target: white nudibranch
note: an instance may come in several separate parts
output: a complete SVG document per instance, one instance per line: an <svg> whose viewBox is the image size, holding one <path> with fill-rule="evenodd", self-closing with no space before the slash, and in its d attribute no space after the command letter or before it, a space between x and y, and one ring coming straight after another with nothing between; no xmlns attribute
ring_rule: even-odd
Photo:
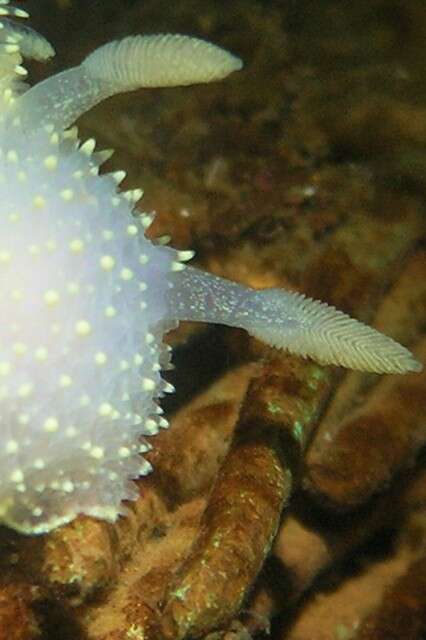
<svg viewBox="0 0 426 640"><path fill-rule="evenodd" d="M113 521L123 512L122 501L138 496L132 480L151 471L141 454L150 448L144 438L167 426L156 400L174 389L160 375L169 364L169 350L163 343L163 335L181 320L206 321L240 327L271 345L327 363L379 372L419 371L420 365L403 346L327 305L281 289L255 291L185 265L193 253L151 243L143 234L152 217L134 212L142 191L123 193L117 187L124 173L99 174L99 168L111 152L96 152L94 139L80 145L73 123L80 115L110 95L143 87L186 85L222 79L243 65L237 57L203 40L178 35L134 36L102 46L77 66L28 89L21 60L24 56L45 60L55 53L47 41L30 28L19 26L9 19L26 17L26 13L0 0L0 295L1 315L0 338L0 522L24 533L44 533L83 513Z"/></svg>

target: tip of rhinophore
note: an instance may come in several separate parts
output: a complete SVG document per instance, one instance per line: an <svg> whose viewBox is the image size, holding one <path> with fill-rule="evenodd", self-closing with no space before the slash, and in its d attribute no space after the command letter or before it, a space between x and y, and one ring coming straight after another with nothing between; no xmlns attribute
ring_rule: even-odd
<svg viewBox="0 0 426 640"><path fill-rule="evenodd" d="M424 368L423 363L417 360L416 360L413 356L407 364L407 370L406 368L407 373L418 373L422 372Z"/></svg>
<svg viewBox="0 0 426 640"><path fill-rule="evenodd" d="M216 68L210 70L211 77L206 76L206 81L215 80L220 80L225 78L231 74L242 69L244 65L242 59L230 52L215 45L210 45L211 49L214 49L216 61L212 55L212 63L214 60L214 67Z"/></svg>
<svg viewBox="0 0 426 640"><path fill-rule="evenodd" d="M389 367L384 373L399 374L419 373L423 371L423 364L415 358L413 354L407 349L401 345L396 344L399 352L392 358L387 363Z"/></svg>
<svg viewBox="0 0 426 640"><path fill-rule="evenodd" d="M238 71L242 69L244 65L242 59L237 56L233 54L230 54L230 55L232 59L232 72L234 71Z"/></svg>

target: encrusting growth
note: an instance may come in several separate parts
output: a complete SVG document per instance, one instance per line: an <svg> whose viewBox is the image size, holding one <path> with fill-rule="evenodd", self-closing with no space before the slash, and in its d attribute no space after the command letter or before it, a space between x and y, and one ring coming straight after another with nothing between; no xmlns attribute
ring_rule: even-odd
<svg viewBox="0 0 426 640"><path fill-rule="evenodd" d="M122 501L138 495L131 480L152 470L141 454L150 447L142 438L168 426L156 399L174 388L162 379L160 371L169 365L170 351L163 343L163 335L182 319L215 322L241 327L272 345L322 362L379 372L419 371L420 366L403 346L326 305L280 289L256 291L184 265L194 253L152 243L143 234L152 221L151 215L136 213L135 206L143 192L138 189L123 193L118 188L126 173L98 174L110 151L97 151L93 138L81 144L74 123L80 115L110 95L143 87L172 86L219 80L242 67L240 59L210 43L180 35L134 36L102 46L76 67L55 76L29 89L24 81L23 56L44 60L55 53L47 41L29 28L16 25L10 17L26 17L26 13L0 0L0 214L0 297L2 312L0 335L0 404L2 425L0 443L0 521L24 533L46 532L84 513L114 521L123 510Z"/></svg>

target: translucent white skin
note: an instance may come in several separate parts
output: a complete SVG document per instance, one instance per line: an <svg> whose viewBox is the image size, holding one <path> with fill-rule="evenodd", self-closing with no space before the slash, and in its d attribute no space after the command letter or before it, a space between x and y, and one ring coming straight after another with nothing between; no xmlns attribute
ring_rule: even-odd
<svg viewBox="0 0 426 640"><path fill-rule="evenodd" d="M382 372L418 371L420 366L404 347L328 306L279 289L256 291L183 265L193 254L155 245L143 235L150 217L134 215L134 207L142 192L119 193L118 186L124 174L98 175L99 166L110 154L95 153L93 139L80 146L75 131L67 128L85 111L112 94L142 86L169 86L220 79L241 67L241 60L213 45L187 36L136 36L99 48L78 67L54 76L24 93L22 54L45 59L53 53L43 38L29 29L16 28L1 19L0 90L3 101L0 123L0 298L2 321L0 328L0 521L24 533L43 533L73 519L80 512L114 521L122 509L122 500L134 498L137 493L131 480L150 471L150 465L139 455L149 447L140 437L154 434L167 425L155 400L172 388L160 377L169 360L162 336L180 320L208 321L241 327L270 344L329 363ZM2 0L0 14L24 17Z"/></svg>
<svg viewBox="0 0 426 640"><path fill-rule="evenodd" d="M144 236L143 220L132 216L132 202L118 194L115 177L91 175L97 160L78 149L73 139L57 141L54 135L38 130L20 146L16 139L13 149L20 160L18 169L29 177L22 185L16 177L17 163L6 160L3 165L4 184L0 186L3 217L0 250L0 283L2 319L0 330L0 399L2 428L0 504L4 520L21 530L44 531L81 511L104 517L115 517L122 499L136 494L128 480L151 470L138 454L147 448L139 445L139 436L156 434L161 423L154 400L163 390L159 369L169 360L160 340L165 330L176 324L166 314L167 277L179 255L171 249L153 246ZM52 169L55 157L59 163Z"/></svg>

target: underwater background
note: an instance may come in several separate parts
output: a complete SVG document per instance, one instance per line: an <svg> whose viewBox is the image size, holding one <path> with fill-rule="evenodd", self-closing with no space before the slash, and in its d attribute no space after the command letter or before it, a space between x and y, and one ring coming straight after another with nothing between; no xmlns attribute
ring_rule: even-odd
<svg viewBox="0 0 426 640"><path fill-rule="evenodd" d="M176 370L167 375L178 391L164 406L172 420L171 428L155 438L149 458L155 473L139 482L141 497L117 526L83 517L48 535L30 539L4 529L0 530L0 640L132 640L201 638L235 640L268 637L280 640L421 640L426 634L426 373L399 377L345 372L279 353L236 330L186 325L170 334ZM30 0L19 5L31 12L31 24L51 41L58 54L48 65L28 64L33 82L77 63L101 43L133 33L179 32L206 38L242 57L245 69L221 83L177 89L146 90L115 97L86 115L79 122L81 138L95 137L100 146L117 150L107 167L127 170L126 187L144 187L141 209L158 213L150 236L170 236L173 247L196 250L195 265L254 287L288 286L325 301L393 336L426 362L426 250L425 246L426 142L426 3L421 0L299 1L211 0Z"/></svg>

